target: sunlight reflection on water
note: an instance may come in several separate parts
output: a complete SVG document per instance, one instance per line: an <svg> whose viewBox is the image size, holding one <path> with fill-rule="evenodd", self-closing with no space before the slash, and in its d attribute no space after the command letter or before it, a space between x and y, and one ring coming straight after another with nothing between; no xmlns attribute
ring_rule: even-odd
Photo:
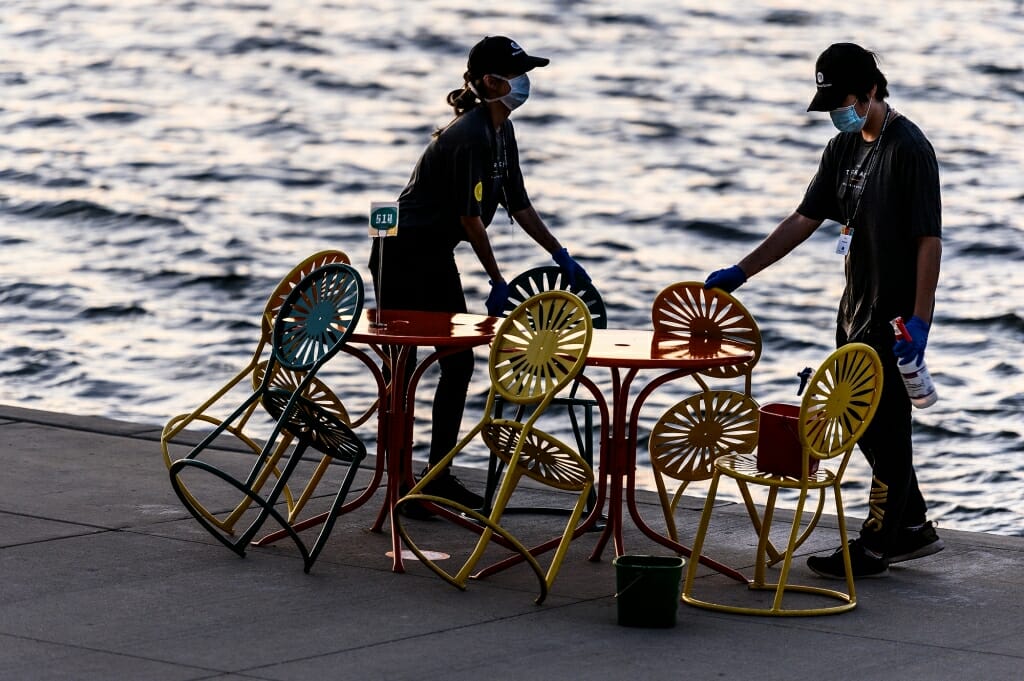
<svg viewBox="0 0 1024 681"><path fill-rule="evenodd" d="M1020 168L1024 165L1020 4L994 0L933 3L864 2L809 10L803 2L666 3L640 0L624 12L614 3L531 0L493 11L463 0L351 4L293 0L269 5L40 0L5 4L0 78L6 97L0 113L0 295L18 321L0 328L0 379L5 403L155 423L193 407L243 363L254 346L264 296L292 264L322 247L343 248L362 267L369 251L364 227L369 202L396 197L432 130L448 121L443 96L460 82L468 45L497 26L553 62L534 77L534 97L514 116L531 197L563 242L579 257L607 296L613 326L647 326L650 302L664 285L734 262L796 206L832 130L827 118L805 113L815 55L831 41L854 39L882 53L894 105L930 135L942 167L946 254L928 361L943 397L934 408L917 413L918 462L934 515L948 526L1012 534L1024 533L1024 473L1021 469L1024 317L1017 292L1024 284L1022 236ZM835 308L843 283L840 264L829 256L836 226L827 225L795 253L742 288L739 296L758 318L767 346L754 380L759 401L793 401L796 370L820 362L832 345ZM508 273L547 262L547 256L499 217L490 230L498 258ZM487 278L465 247L458 256L471 308L482 311ZM355 402L368 400L370 387L356 372L338 368L337 388ZM486 386L482 352L467 414L482 408ZM642 423L644 434L676 395L657 396ZM425 445L430 390L419 395L420 446ZM860 467L849 474L854 490L867 475ZM848 494L854 514L864 498Z"/></svg>

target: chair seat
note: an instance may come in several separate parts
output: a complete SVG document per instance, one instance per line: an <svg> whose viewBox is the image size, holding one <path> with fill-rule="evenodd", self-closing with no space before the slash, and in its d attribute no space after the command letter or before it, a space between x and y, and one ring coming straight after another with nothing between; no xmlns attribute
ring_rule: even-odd
<svg viewBox="0 0 1024 681"><path fill-rule="evenodd" d="M756 453L734 454L725 455L715 460L715 466L724 474L732 478L763 485L775 486L785 488L802 488L803 484L800 478L766 472L758 469ZM820 464L817 472L808 476L807 485L809 489L825 488L832 485L836 476L835 472Z"/></svg>
<svg viewBox="0 0 1024 681"><path fill-rule="evenodd" d="M303 396L298 396L292 409L282 423L284 429L306 446L311 447L332 458L348 462L362 461L366 452L365 447L355 433L331 410L319 403ZM271 388L266 391L261 401L269 413L277 420L281 421L285 408L293 394L287 391L275 388Z"/></svg>
<svg viewBox="0 0 1024 681"><path fill-rule="evenodd" d="M581 482L581 474L592 478L594 452L593 435L593 412L598 406L597 400L591 397L582 397L575 394L576 383L568 394L553 397L549 405L568 408L571 425L579 453L586 464L588 473L583 473L578 467L572 472L553 469L548 477L539 477L530 471L527 475L541 482L566 490L577 491ZM484 509L491 509L501 470L506 458L499 455L501 451L511 451L510 447L497 450L493 449L489 460L488 475L484 497ZM535 506L505 508L508 513L542 513L569 514L572 509ZM499 396L495 396L495 415L500 418L504 410L505 401ZM590 512L596 499L596 493L592 488L587 499L586 512ZM527 410L521 405L516 411L515 418L520 420ZM584 411L582 428L575 411L577 407ZM539 460L535 460L529 465L539 471ZM520 461L520 467L526 465L525 461ZM549 461L545 466L551 466Z"/></svg>
<svg viewBox="0 0 1024 681"><path fill-rule="evenodd" d="M576 406L585 406L590 407L597 406L597 402L594 398L571 397L556 397L551 400L551 405Z"/></svg>
<svg viewBox="0 0 1024 681"><path fill-rule="evenodd" d="M579 491L588 486L593 478L593 471L570 447L545 432L532 427L529 431L521 454L516 465L529 478L562 490ZM510 453L514 450L523 429L523 423L504 419L491 421L482 431L482 438L490 450L508 465Z"/></svg>

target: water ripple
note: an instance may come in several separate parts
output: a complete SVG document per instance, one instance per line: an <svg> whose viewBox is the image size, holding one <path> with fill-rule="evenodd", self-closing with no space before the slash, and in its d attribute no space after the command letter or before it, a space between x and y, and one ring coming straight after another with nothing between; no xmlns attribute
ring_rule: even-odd
<svg viewBox="0 0 1024 681"><path fill-rule="evenodd" d="M870 26L871 47L881 54L896 107L920 125L936 148L943 186L945 253L927 359L941 396L934 408L915 411L915 456L933 515L947 526L1017 534L1024 532L1020 453L1024 447L1024 317L1016 291L1024 290L1024 195L1019 188L1022 70L1017 54L1024 16L995 0L952 0L941 5L870 0L827 9L721 0L711 10L640 0L621 11L608 4L530 0L490 7L457 3L199 2L37 0L4 5L0 163L0 302L19 323L0 325L0 387L7 401L157 424L195 406L247 361L259 335L259 317L270 289L293 264L316 250L340 247L362 269L367 259L366 213L370 202L396 198L432 132L451 118L443 97L461 84L469 42L501 25L552 64L531 74L535 94L515 116L529 196L557 236L585 266L604 293L612 326L648 327L652 297L673 280L702 280L708 272L734 263L796 207L833 130L827 117L804 112L813 86L813 56L840 26ZM753 379L758 401L795 401L795 373L820 362L833 344L835 309L843 287L842 263L831 255L838 226L828 222L787 258L756 276L736 293L760 324L765 351ZM509 275L551 259L499 214L489 232L496 258ZM471 311L481 311L490 286L470 248L456 254ZM339 360L333 385L349 399L370 400L372 387L357 367ZM859 459L849 473L851 513L864 513L869 472ZM671 395L656 394L641 421L642 440L664 407L689 388L679 385ZM418 394L417 456L428 442L431 390ZM466 414L482 409L488 382L481 352ZM571 438L556 420L554 434Z"/></svg>

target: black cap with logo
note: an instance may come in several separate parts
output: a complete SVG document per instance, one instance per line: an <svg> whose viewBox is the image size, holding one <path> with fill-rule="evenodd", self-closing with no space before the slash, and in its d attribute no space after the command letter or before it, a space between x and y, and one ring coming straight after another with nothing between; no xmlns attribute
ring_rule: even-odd
<svg viewBox="0 0 1024 681"><path fill-rule="evenodd" d="M834 43L818 56L815 69L816 75L817 92L807 109L809 111L831 111L840 107L845 99L851 94L860 96L867 93L877 82L880 75L873 53L853 43Z"/></svg>
<svg viewBox="0 0 1024 681"><path fill-rule="evenodd" d="M546 66L550 59L531 56L527 54L519 44L507 37L501 36L487 36L474 46L469 53L467 67L469 72L473 78L479 78L487 74L508 75L519 75L538 67Z"/></svg>

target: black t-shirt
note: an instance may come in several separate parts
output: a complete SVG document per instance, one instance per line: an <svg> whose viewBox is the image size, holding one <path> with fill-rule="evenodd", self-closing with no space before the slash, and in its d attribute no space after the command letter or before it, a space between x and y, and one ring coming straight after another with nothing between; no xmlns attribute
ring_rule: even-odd
<svg viewBox="0 0 1024 681"><path fill-rule="evenodd" d="M838 321L840 335L850 340L863 340L872 335L891 334L890 320L897 316L908 318L913 314L916 290L917 262L917 238L928 236L941 237L941 204L937 163L933 148L919 128L902 115L890 121L880 139L868 144L859 133L841 133L828 142L817 172L796 212L813 219L831 219L854 228L846 264L846 286L839 306ZM857 196L862 192L861 202L857 209Z"/></svg>
<svg viewBox="0 0 1024 681"><path fill-rule="evenodd" d="M478 106L459 117L433 139L419 160L407 185L399 197L399 227L397 239L410 246L449 251L467 237L459 219L463 216L479 216L485 225L489 225L499 204L514 212L530 205L519 164L518 149L512 122L506 120L499 131L495 132L487 107Z"/></svg>

